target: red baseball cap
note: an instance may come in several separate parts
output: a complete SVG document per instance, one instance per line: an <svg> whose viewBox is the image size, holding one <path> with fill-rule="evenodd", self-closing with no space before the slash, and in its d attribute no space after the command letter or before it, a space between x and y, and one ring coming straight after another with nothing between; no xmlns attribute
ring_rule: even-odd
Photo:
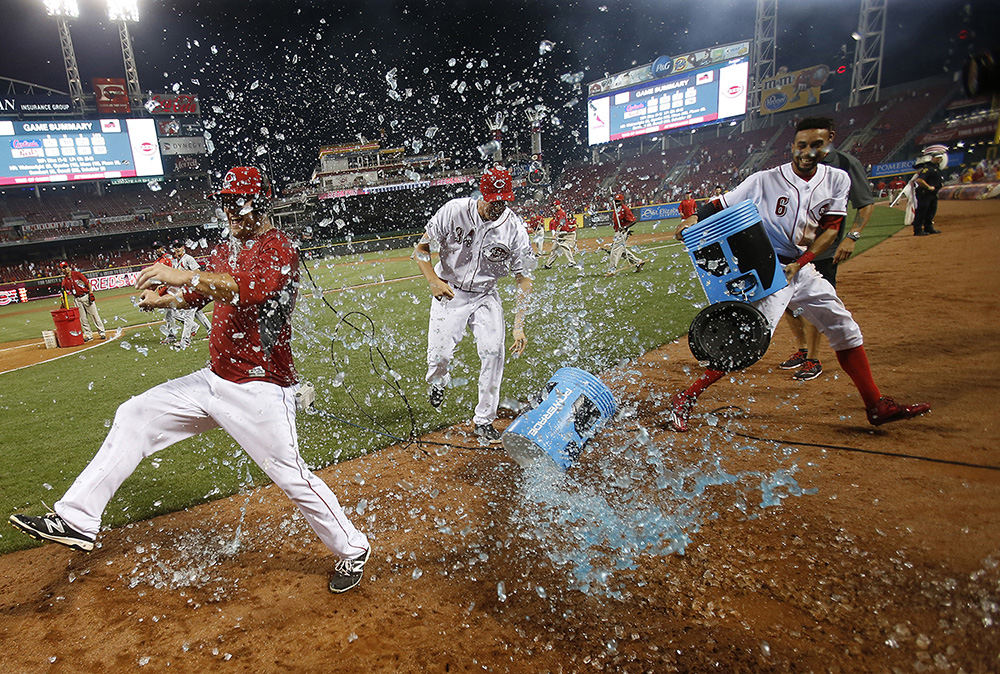
<svg viewBox="0 0 1000 674"><path fill-rule="evenodd" d="M480 191L485 201L490 202L494 202L499 200L508 201L512 201L514 197L511 173L502 166L496 166L483 173L480 180Z"/></svg>
<svg viewBox="0 0 1000 674"><path fill-rule="evenodd" d="M618 194L616 194L614 198L615 200L624 201L624 195L620 193Z"/></svg>
<svg viewBox="0 0 1000 674"><path fill-rule="evenodd" d="M269 194L269 190L265 193L263 187L263 181L259 168L250 166L236 166L229 170L224 177L222 188L217 192L213 193L213 196L228 194L243 195L250 195Z"/></svg>
<svg viewBox="0 0 1000 674"><path fill-rule="evenodd" d="M561 205L561 201L557 199L555 200L554 200L553 204L557 206Z"/></svg>
<svg viewBox="0 0 1000 674"><path fill-rule="evenodd" d="M62 268L66 268L69 266L68 262L64 261L62 261L59 263L59 267Z"/></svg>

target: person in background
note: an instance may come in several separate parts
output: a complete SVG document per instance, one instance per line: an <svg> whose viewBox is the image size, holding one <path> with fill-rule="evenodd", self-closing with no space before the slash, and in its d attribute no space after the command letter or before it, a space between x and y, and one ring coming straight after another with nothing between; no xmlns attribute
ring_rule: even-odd
<svg viewBox="0 0 1000 674"><path fill-rule="evenodd" d="M185 349L190 345L191 339L197 330L199 322L205 329L208 334L211 329L211 323L204 313L201 306L196 308L178 309L177 314L183 322L182 334L179 342L174 346L179 349ZM200 271L200 266L193 256L187 253L185 245L178 241L173 244L172 249L177 268L195 272Z"/></svg>
<svg viewBox="0 0 1000 674"><path fill-rule="evenodd" d="M615 199L616 208L612 212L612 222L615 233L610 253L609 269L605 276L612 276L616 274L619 261L624 254L627 263L634 265L636 273L640 271L646 262L633 253L627 246L628 239L631 235L631 228L637 222L637 218L626 203L623 194L616 194Z"/></svg>
<svg viewBox="0 0 1000 674"><path fill-rule="evenodd" d="M578 267L575 258L577 231L576 220L564 211L559 200L554 200L555 211L549 223L549 227L552 237L552 247L544 266L547 270L551 267L557 256L561 253L567 258L569 266Z"/></svg>
<svg viewBox="0 0 1000 674"><path fill-rule="evenodd" d="M80 314L81 324L85 341L93 340L93 332L90 324L91 320L97 329L101 340L106 339L105 327L97 309L95 296L90 282L80 271L73 269L68 262L63 261L58 264L63 274L63 279L61 283L61 288L73 297Z"/></svg>

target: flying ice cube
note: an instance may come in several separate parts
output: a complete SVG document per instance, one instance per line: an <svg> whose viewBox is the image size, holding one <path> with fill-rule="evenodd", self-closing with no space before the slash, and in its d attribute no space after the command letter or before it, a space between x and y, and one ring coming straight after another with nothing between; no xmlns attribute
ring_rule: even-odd
<svg viewBox="0 0 1000 674"><path fill-rule="evenodd" d="M150 180L147 184L148 188L152 191L157 192L162 189L162 185L158 181L154 180Z"/></svg>
<svg viewBox="0 0 1000 674"><path fill-rule="evenodd" d="M256 155L259 156L263 155L267 153L267 148L263 145L258 145L256 149Z"/></svg>
<svg viewBox="0 0 1000 674"><path fill-rule="evenodd" d="M547 40L542 40L539 45L539 55L543 55L553 50L555 43L551 41Z"/></svg>
<svg viewBox="0 0 1000 674"><path fill-rule="evenodd" d="M452 58L448 60L448 64L450 67L454 67L456 65L457 61L455 58Z"/></svg>
<svg viewBox="0 0 1000 674"><path fill-rule="evenodd" d="M387 82L391 89L395 90L397 87L397 82L396 78L397 72L397 68L394 68L387 72L385 78Z"/></svg>
<svg viewBox="0 0 1000 674"><path fill-rule="evenodd" d="M144 106L151 114L156 108L160 107L160 103L153 99L149 99L144 105Z"/></svg>
<svg viewBox="0 0 1000 674"><path fill-rule="evenodd" d="M432 139L438 131L438 127L434 126L429 126L425 131L425 135L428 139Z"/></svg>
<svg viewBox="0 0 1000 674"><path fill-rule="evenodd" d="M255 80L250 84L250 89L253 90L257 89L260 85L259 80Z"/></svg>
<svg viewBox="0 0 1000 674"><path fill-rule="evenodd" d="M465 91L467 87L467 83L464 81L460 82L457 87L457 92L461 94Z"/></svg>

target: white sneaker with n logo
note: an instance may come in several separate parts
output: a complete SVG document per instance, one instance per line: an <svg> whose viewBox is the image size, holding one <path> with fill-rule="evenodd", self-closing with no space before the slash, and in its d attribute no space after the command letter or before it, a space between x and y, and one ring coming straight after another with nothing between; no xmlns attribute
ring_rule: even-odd
<svg viewBox="0 0 1000 674"><path fill-rule="evenodd" d="M94 538L77 531L58 515L54 513L49 513L41 517L18 514L10 515L9 520L10 524L29 536L38 540L53 541L81 551L91 551L94 547Z"/></svg>

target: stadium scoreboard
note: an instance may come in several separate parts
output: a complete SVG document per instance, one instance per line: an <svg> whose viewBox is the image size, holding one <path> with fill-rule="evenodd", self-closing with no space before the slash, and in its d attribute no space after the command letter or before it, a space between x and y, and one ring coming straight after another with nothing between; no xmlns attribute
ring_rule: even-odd
<svg viewBox="0 0 1000 674"><path fill-rule="evenodd" d="M707 124L746 114L749 68L749 42L740 42L672 57L661 57L651 63L588 84L588 136L590 146L644 134Z"/></svg>
<svg viewBox="0 0 1000 674"><path fill-rule="evenodd" d="M92 120L0 121L0 185L25 185L87 180L163 176L163 168L154 119L111 119Z"/></svg>

